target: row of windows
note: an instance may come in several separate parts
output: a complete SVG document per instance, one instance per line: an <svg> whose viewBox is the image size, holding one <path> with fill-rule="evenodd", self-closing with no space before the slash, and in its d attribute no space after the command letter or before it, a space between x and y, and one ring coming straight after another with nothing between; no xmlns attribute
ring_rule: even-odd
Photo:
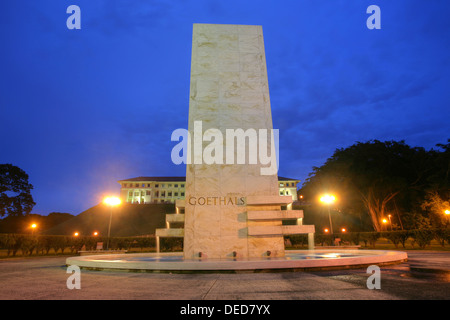
<svg viewBox="0 0 450 320"><path fill-rule="evenodd" d="M289 182L287 183L279 183L279 186L282 187L287 187L292 186L290 187L295 187L295 183L294 182L290 183Z"/></svg>
<svg viewBox="0 0 450 320"><path fill-rule="evenodd" d="M185 192L176 192L168 191L167 193L167 197L171 197L173 196L177 197L179 196L183 197L185 196ZM166 197L166 191L160 191L162 192L156 191L153 194L154 197ZM134 194L135 197L143 196L143 190L142 192L136 191ZM151 196L151 191L146 190L145 193L147 196ZM129 197L133 197L133 192L134 191L129 191L128 196Z"/></svg>
<svg viewBox="0 0 450 320"><path fill-rule="evenodd" d="M129 187L134 188L132 187L138 188L143 187L143 188L147 187L150 188L152 184L148 183L122 183L122 187L127 188ZM184 188L185 186L185 184L167 184L167 187L171 188L172 187L178 188L179 187ZM164 184L154 184L154 187L157 188L162 187L160 188L165 188L166 186L166 184L162 183Z"/></svg>
<svg viewBox="0 0 450 320"><path fill-rule="evenodd" d="M141 201L137 201L133 203L137 203L142 204L159 203L173 203L173 201L169 199L170 200L157 200L155 199L150 202L147 202L143 200L145 199L141 199ZM131 198L127 200L129 201L127 202L132 203L132 199Z"/></svg>
<svg viewBox="0 0 450 320"><path fill-rule="evenodd" d="M134 188L132 187L138 188L142 187L143 188L147 187L150 188L152 184L148 183L122 183L122 187L127 188L129 187ZM279 183L279 186L282 187L295 187L295 182L289 182L285 183ZM179 187L184 188L185 186L185 184L167 184L168 189L169 188L173 187L177 188ZM157 188L162 187L160 188L165 188L166 186L167 185L163 183L161 184L155 184L154 187Z"/></svg>

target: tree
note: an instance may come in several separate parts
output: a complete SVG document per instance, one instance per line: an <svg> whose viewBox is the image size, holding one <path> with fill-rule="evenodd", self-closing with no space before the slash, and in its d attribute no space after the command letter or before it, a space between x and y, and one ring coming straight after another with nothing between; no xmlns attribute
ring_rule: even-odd
<svg viewBox="0 0 450 320"><path fill-rule="evenodd" d="M383 142L374 140L365 143L359 142L347 148L337 149L322 167L314 167L313 171L303 185L301 190L302 194L312 195L328 192L337 194L340 201L341 210L350 214L357 215L363 207L369 216L374 230L381 231L381 219L386 218L388 214L395 211L401 225L401 217L397 206L404 212L411 212L415 208L420 208L420 201L424 196L424 191L428 185L428 178L433 171L432 160L427 151L422 148L412 148L403 142L389 141Z"/></svg>
<svg viewBox="0 0 450 320"><path fill-rule="evenodd" d="M30 213L35 204L31 194L33 187L28 181L29 178L25 171L24 171L18 167L11 164L0 164L0 216L8 215L11 216L19 216Z"/></svg>
<svg viewBox="0 0 450 320"><path fill-rule="evenodd" d="M428 183L425 196L421 204L421 208L424 212L431 223L435 227L441 227L449 224L449 219L445 212L446 210L450 210L450 138L446 144L437 144L438 150L432 149L429 153L432 162L431 165L434 169L430 175L427 178Z"/></svg>

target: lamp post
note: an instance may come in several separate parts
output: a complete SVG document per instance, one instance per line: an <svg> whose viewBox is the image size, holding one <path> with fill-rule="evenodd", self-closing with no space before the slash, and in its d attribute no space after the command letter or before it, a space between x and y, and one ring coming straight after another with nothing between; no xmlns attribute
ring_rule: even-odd
<svg viewBox="0 0 450 320"><path fill-rule="evenodd" d="M333 235L333 230L331 216L330 209L330 205L335 202L336 199L335 196L327 194L325 195L323 195L320 199L321 202L326 204L328 208L329 217L330 227L330 234Z"/></svg>
<svg viewBox="0 0 450 320"><path fill-rule="evenodd" d="M34 234L34 230L37 228L37 224L35 223L34 222L31 226L32 234L31 232L32 236Z"/></svg>
<svg viewBox="0 0 450 320"><path fill-rule="evenodd" d="M387 219L383 218L382 221L382 222L385 226L386 231L387 231L387 227L386 224L388 223Z"/></svg>
<svg viewBox="0 0 450 320"><path fill-rule="evenodd" d="M110 234L112 218L113 207L121 204L121 202L120 198L116 197L106 197L103 202L105 204L110 206L110 217L108 231L107 246L106 250L107 249L108 251L109 247Z"/></svg>

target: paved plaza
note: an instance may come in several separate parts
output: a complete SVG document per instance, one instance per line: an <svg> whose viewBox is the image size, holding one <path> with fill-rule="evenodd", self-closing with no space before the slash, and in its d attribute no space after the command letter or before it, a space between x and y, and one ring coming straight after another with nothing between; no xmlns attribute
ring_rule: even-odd
<svg viewBox="0 0 450 320"><path fill-rule="evenodd" d="M381 267L381 289L368 290L367 285L368 274L366 268L301 272L239 273L228 274L222 273L187 274L165 273L141 273L121 271L105 271L81 270L81 289L67 289L66 282L69 276L65 262L67 257L47 257L13 258L0 260L0 299L5 300L168 300L245 300L249 301L260 300L405 300L418 299L423 300L450 299L450 252L408 251L408 262Z"/></svg>

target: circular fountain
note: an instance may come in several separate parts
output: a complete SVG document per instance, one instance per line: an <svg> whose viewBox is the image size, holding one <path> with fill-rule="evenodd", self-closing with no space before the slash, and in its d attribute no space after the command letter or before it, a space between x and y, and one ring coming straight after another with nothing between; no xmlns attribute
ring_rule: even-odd
<svg viewBox="0 0 450 320"><path fill-rule="evenodd" d="M398 251L366 250L320 249L316 250L297 250L287 251L284 257L270 257L239 259L234 258L218 259L201 258L188 260L183 258L183 253L147 253L125 254L97 255L70 257L66 259L66 265L76 265L82 268L97 270L122 270L140 272L240 272L245 271L252 272L294 270L317 270L335 268L341 268L360 267L375 264L386 264L402 262L407 260L407 253Z"/></svg>

